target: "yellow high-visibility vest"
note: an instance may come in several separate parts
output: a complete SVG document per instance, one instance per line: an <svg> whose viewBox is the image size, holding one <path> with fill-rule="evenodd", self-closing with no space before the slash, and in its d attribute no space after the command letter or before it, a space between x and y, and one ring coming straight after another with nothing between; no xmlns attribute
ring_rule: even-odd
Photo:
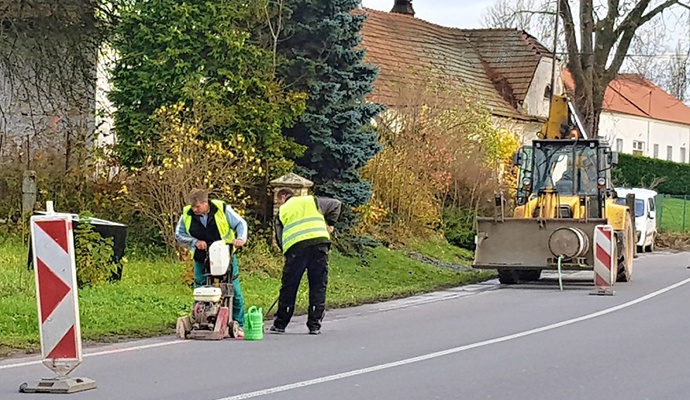
<svg viewBox="0 0 690 400"><path fill-rule="evenodd" d="M230 226L225 213L225 203L221 200L214 199L210 201L218 208L214 215L214 219L222 240L227 244L231 244L236 237L236 233ZM185 228L188 234L190 230L192 221L192 216L190 212L192 205L188 205L183 208L182 215ZM194 253L194 248L191 252Z"/></svg>
<svg viewBox="0 0 690 400"><path fill-rule="evenodd" d="M330 240L330 235L327 229L327 224L323 215L319 210L314 196L300 196L296 197L292 197L279 208L279 217L283 225L282 240L283 254L295 244L301 241L318 238L324 238Z"/></svg>

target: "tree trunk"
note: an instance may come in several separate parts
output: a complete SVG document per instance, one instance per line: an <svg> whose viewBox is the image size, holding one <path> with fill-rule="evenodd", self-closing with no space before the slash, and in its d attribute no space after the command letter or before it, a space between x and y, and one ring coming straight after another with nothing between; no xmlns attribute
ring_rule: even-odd
<svg viewBox="0 0 690 400"><path fill-rule="evenodd" d="M563 28L568 56L567 65L573 77L575 85L575 97L573 101L583 119L582 123L588 135L595 138L598 134L598 123L608 85L618 74L638 28L651 20L668 8L680 3L675 0L667 0L648 9L652 0L640 0L627 4L628 14L620 15L620 0L608 0L607 16L597 20L593 0L580 0L579 24L574 20L569 0L559 0L560 4L560 17L563 22Z"/></svg>

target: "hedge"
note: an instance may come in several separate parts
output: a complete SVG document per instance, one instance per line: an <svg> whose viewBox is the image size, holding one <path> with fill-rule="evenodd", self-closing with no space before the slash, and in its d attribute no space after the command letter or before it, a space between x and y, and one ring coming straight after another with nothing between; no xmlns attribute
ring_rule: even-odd
<svg viewBox="0 0 690 400"><path fill-rule="evenodd" d="M639 156L624 154L619 154L619 164L613 167L613 178L616 186L639 187L648 187L653 183L658 183L653 189L659 193L673 195L685 195L690 194L690 164L685 164Z"/></svg>

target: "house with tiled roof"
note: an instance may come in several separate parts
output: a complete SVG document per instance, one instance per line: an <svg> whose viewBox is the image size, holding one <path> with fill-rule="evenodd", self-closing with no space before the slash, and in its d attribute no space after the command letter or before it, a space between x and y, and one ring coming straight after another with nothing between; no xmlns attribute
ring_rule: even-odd
<svg viewBox="0 0 690 400"><path fill-rule="evenodd" d="M399 93L421 78L415 71L423 70L442 79L457 82L472 90L476 99L488 108L497 123L521 135L525 141L534 138L548 116L551 85L553 55L533 37L524 31L512 29L462 29L440 26L415 17L411 7L398 7L398 0L391 12L386 12L363 8L355 12L368 14L362 30L362 47L366 50L365 61L379 67L379 75L369 99L393 108L405 106L399 102L405 97ZM562 91L561 67L555 70L558 91Z"/></svg>
<svg viewBox="0 0 690 400"><path fill-rule="evenodd" d="M690 107L681 101L638 74L621 74L608 85L602 106L598 134L606 138L619 152L639 155L671 161L685 163L690 162L688 151L690 144ZM570 74L566 69L563 74L566 86L571 93L574 89L574 83Z"/></svg>

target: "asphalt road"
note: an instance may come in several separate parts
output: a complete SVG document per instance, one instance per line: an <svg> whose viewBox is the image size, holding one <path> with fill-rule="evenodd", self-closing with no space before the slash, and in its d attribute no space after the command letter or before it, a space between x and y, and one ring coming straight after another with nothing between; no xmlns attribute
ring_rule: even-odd
<svg viewBox="0 0 690 400"><path fill-rule="evenodd" d="M267 334L263 341L191 342L168 337L85 350L84 362L71 375L96 379L98 389L66 396L75 399L185 400L294 399L488 399L688 399L690 395L690 318L687 312L690 302L690 254L655 254L637 258L633 282L617 284L615 296L592 296L591 274L581 273L569 276L562 293L552 273L535 284L506 287L492 282L391 302L328 312L321 336L308 336L303 317L295 319L284 336ZM52 375L35 357L0 361L0 399L53 398L57 395L21 394L16 391L22 382Z"/></svg>

